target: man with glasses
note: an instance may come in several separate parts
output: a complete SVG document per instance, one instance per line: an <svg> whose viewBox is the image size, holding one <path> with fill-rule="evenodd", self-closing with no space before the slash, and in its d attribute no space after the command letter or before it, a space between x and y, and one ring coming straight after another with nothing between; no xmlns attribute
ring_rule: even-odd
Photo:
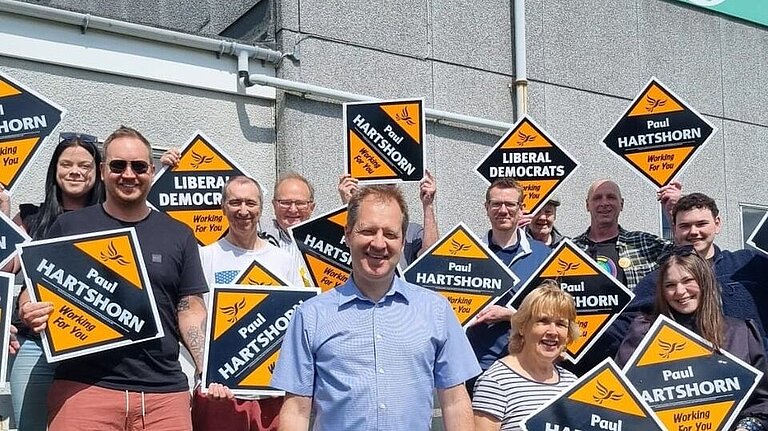
<svg viewBox="0 0 768 431"><path fill-rule="evenodd" d="M314 189L308 180L300 174L293 172L282 174L275 185L272 203L275 216L270 222L261 226L262 236L273 244L288 252L300 270L305 285L310 285L308 274L298 249L295 245L293 237L289 232L289 228L310 218L315 208L314 195Z"/></svg>
<svg viewBox="0 0 768 431"><path fill-rule="evenodd" d="M106 190L106 199L102 205L96 205L60 215L50 230L50 236L54 237L129 227L135 228L164 331L164 337L60 362L48 397L49 429L63 429L83 431L113 429L138 429L189 430L191 426L187 380L178 361L180 339L193 355L198 373L202 368L206 313L202 295L208 290L201 267L196 240L189 228L162 213L150 210L146 201L154 172L149 141L136 130L122 126L105 140L101 174ZM24 316L25 321L36 333L43 330L52 311L51 303L40 303L46 305Z"/></svg>
<svg viewBox="0 0 768 431"><path fill-rule="evenodd" d="M504 178L495 180L486 190L485 205L486 213L492 227L483 240L502 262L508 266L521 281L512 290L498 301L498 305L491 305L478 313L476 321L466 332L483 372L494 362L507 354L510 325L509 320L513 312L512 309L504 306L512 297L517 290L547 258L551 250L543 243L529 238L518 224L523 212L522 204L524 196L522 187L516 180ZM475 378L467 382L468 391L472 394Z"/></svg>

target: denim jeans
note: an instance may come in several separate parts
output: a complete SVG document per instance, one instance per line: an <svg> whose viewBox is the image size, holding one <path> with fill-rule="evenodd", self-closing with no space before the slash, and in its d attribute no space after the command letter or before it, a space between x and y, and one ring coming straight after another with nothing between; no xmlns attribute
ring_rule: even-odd
<svg viewBox="0 0 768 431"><path fill-rule="evenodd" d="M10 379L11 396L16 423L19 430L30 431L45 431L47 426L47 397L49 388L52 383L56 364L48 364L42 348L42 341L38 338L19 339L22 344L11 368Z"/></svg>

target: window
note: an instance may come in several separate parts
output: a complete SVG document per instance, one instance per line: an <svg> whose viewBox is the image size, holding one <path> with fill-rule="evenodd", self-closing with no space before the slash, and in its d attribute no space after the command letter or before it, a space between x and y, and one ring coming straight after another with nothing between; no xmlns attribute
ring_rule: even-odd
<svg viewBox="0 0 768 431"><path fill-rule="evenodd" d="M740 210L740 218L742 238L742 246L747 249L755 249L755 248L746 244L747 241L763 217L768 211L768 206L764 205L748 204L739 204Z"/></svg>

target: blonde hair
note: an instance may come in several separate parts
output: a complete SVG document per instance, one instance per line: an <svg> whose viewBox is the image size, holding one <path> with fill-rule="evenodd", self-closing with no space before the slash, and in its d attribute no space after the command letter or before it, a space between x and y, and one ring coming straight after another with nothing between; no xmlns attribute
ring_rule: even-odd
<svg viewBox="0 0 768 431"><path fill-rule="evenodd" d="M562 290L555 280L545 279L532 291L524 298L518 309L512 316L510 320L512 328L510 335L509 354L516 354L522 351L524 338L522 331L534 321L543 316L549 316L559 318L564 318L568 320L568 328L566 340L566 346L578 338L579 332L576 320L576 310L574 298L568 293Z"/></svg>

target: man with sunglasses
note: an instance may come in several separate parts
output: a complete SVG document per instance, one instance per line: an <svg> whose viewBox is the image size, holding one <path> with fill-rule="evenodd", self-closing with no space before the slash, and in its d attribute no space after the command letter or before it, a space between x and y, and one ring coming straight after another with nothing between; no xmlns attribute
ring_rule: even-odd
<svg viewBox="0 0 768 431"><path fill-rule="evenodd" d="M523 189L515 179L496 179L486 190L485 208L491 227L483 240L501 261L505 263L521 281L512 290L498 301L499 304L506 304L518 289L544 261L552 250L546 245L527 236L523 228L519 228L519 221L523 213ZM507 354L508 338L510 327L509 320L513 313L512 309L501 305L491 305L478 313L476 321L467 331L467 336L483 371L489 368L494 362ZM467 390L472 394L476 378L467 382Z"/></svg>
<svg viewBox="0 0 768 431"><path fill-rule="evenodd" d="M270 222L262 225L261 236L272 244L281 248L290 254L300 271L306 286L311 285L305 265L290 233L289 228L309 219L315 209L314 194L314 188L306 178L296 172L289 172L280 176L279 180L275 184L272 203L275 216Z"/></svg>
<svg viewBox="0 0 768 431"><path fill-rule="evenodd" d="M692 193L683 197L677 202L672 211L672 218L675 242L678 247L673 251L678 254L695 253L711 262L720 286L723 311L725 315L740 319L753 319L764 338L764 345L768 352L768 330L765 326L768 321L768 296L765 291L768 281L768 258L759 252L745 249L736 251L722 250L713 242L721 229L722 222L716 202L708 196L701 193ZM658 277L658 271L653 271L640 281L635 291L635 298L622 316L622 320L627 320L639 312L646 312L652 308L655 300L655 287Z"/></svg>
<svg viewBox="0 0 768 431"><path fill-rule="evenodd" d="M179 364L179 341L183 342L193 355L197 369L202 369L206 309L202 296L208 289L201 267L196 240L189 228L162 213L150 210L146 201L154 173L149 142L136 130L122 126L105 140L101 174L106 190L106 199L102 205L96 205L61 215L50 229L50 236L54 237L129 227L135 227L165 335L161 338L60 362L48 397L49 429L75 429L79 431L119 429L191 430L188 384ZM53 308L49 302L24 318L27 324L38 333L44 328ZM212 396L221 395L214 390Z"/></svg>

